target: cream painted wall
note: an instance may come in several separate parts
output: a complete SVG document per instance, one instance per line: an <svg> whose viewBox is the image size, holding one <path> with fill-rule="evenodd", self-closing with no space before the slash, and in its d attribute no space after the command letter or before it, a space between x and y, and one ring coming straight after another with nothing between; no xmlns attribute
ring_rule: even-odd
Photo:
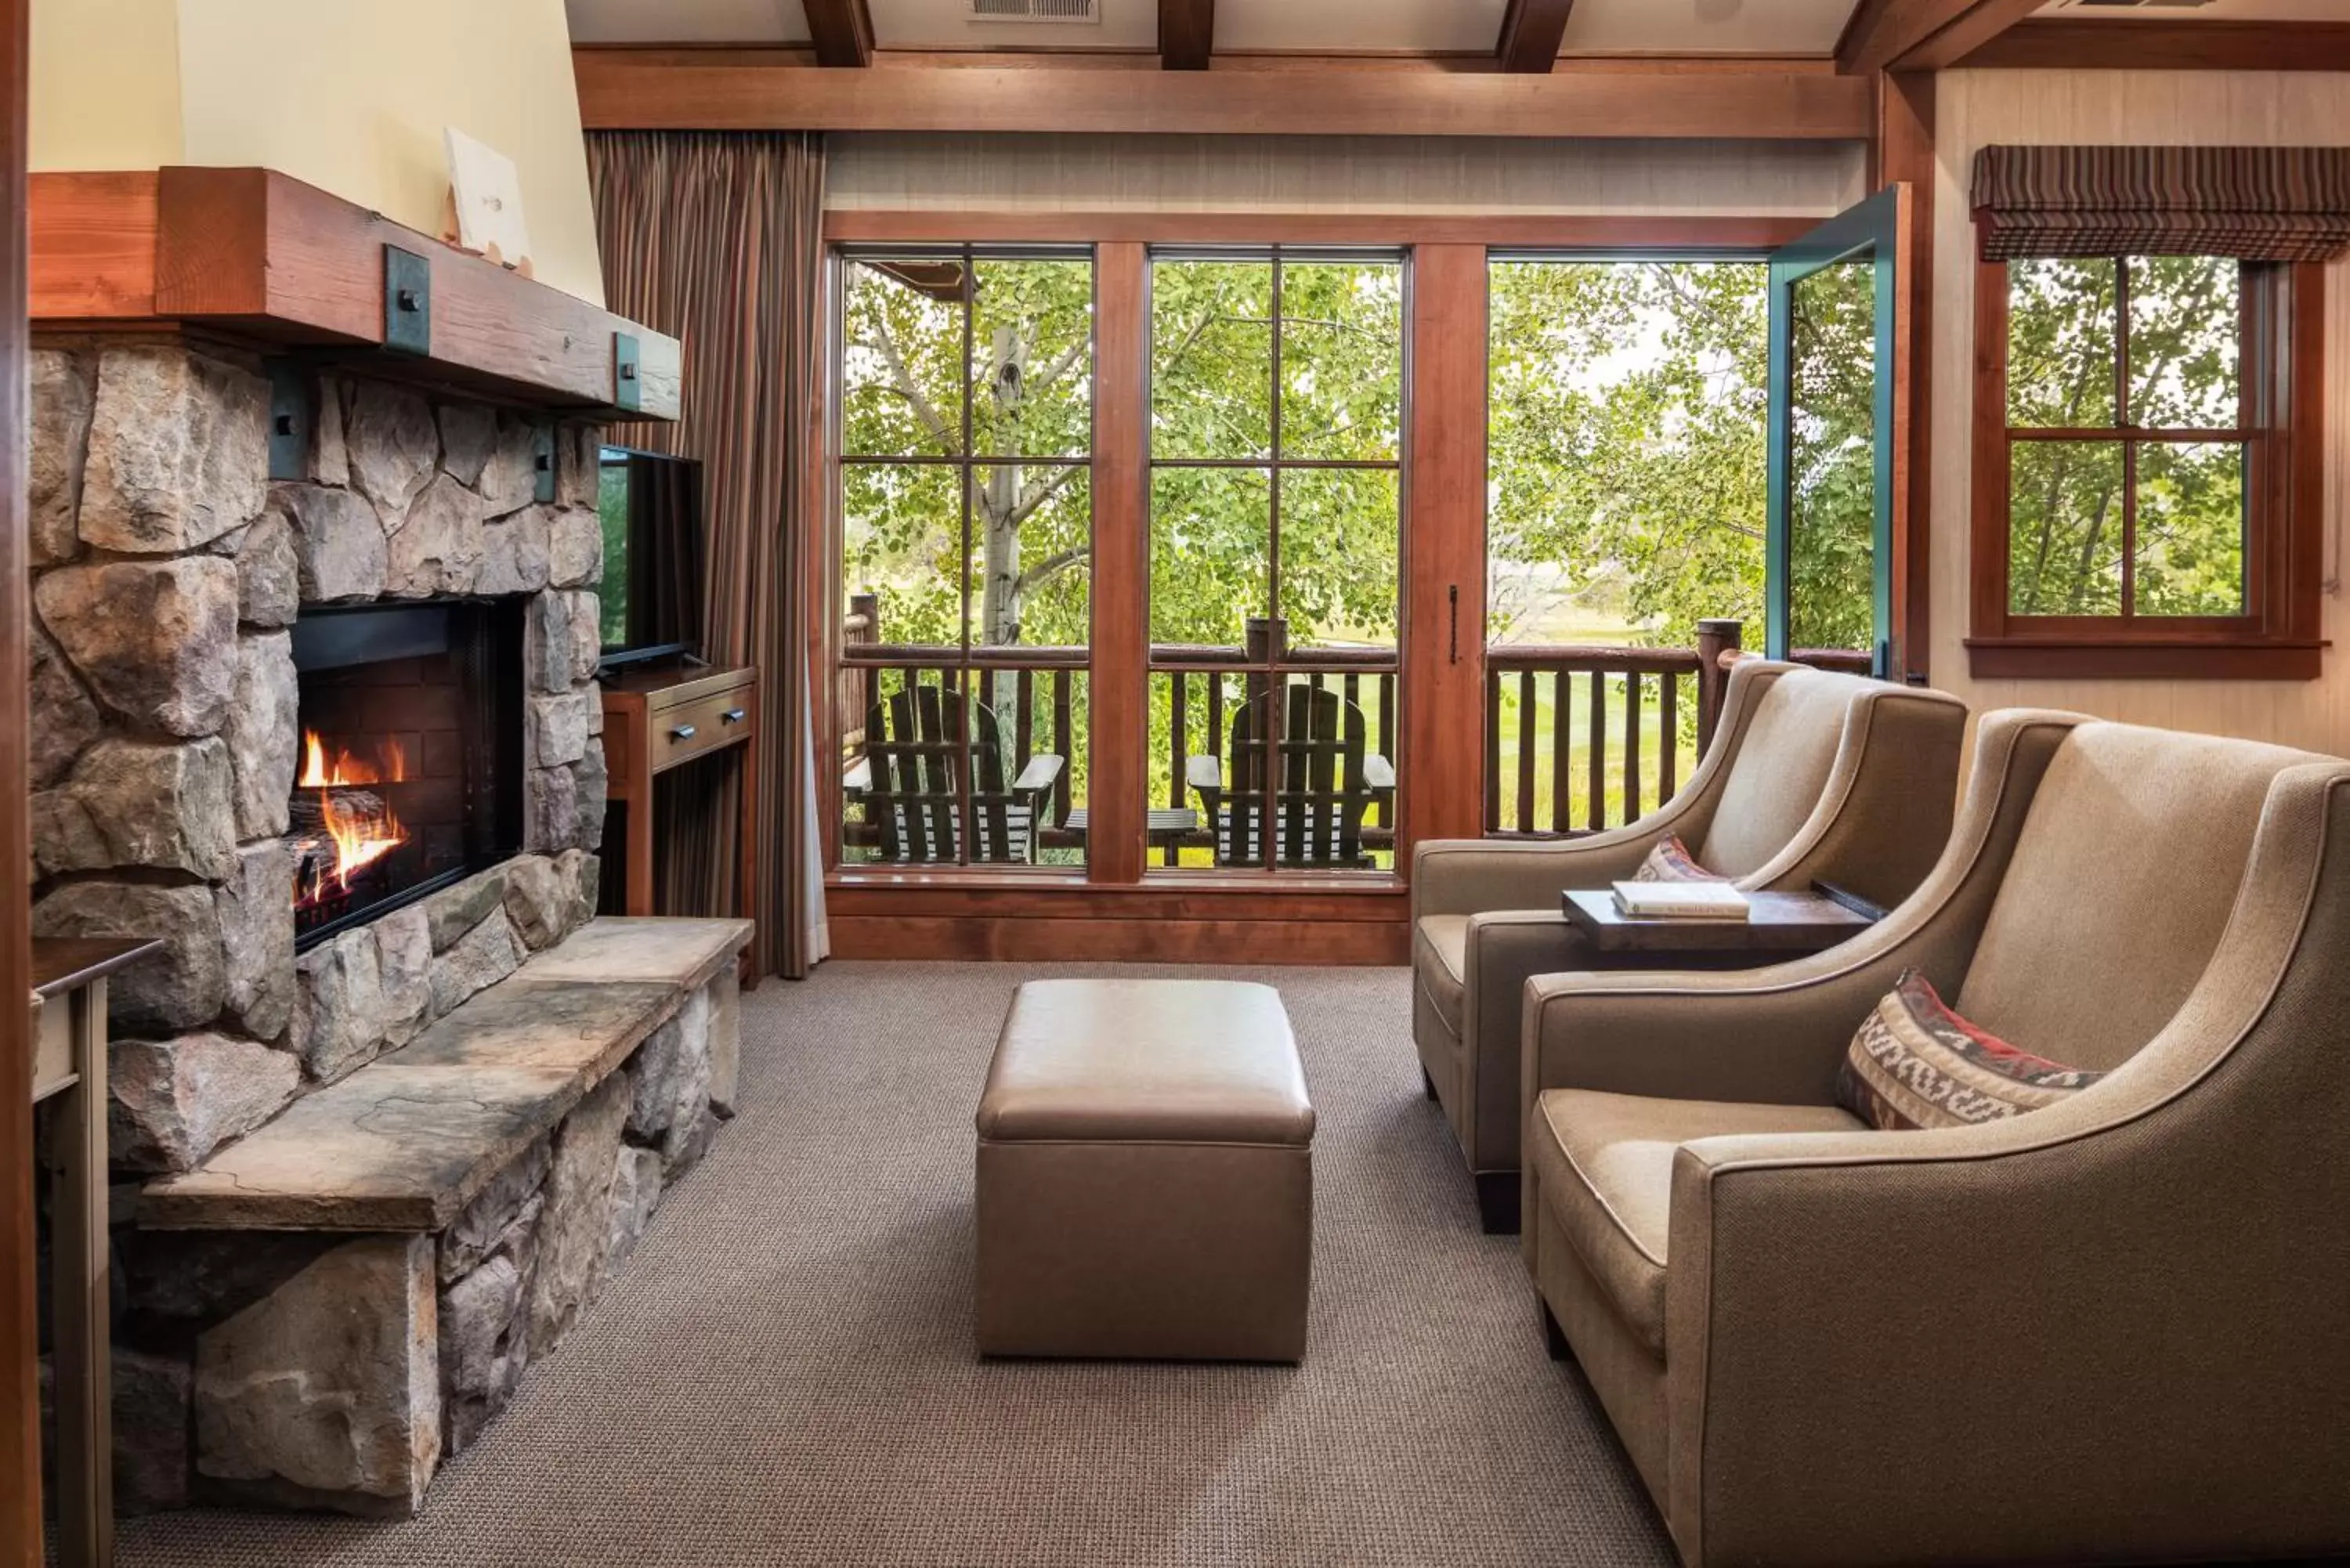
<svg viewBox="0 0 2350 1568"><path fill-rule="evenodd" d="M2350 144L2350 77L2322 73L2074 72L2034 70L1944 72L1938 82L1933 422L1932 672L1936 682L1980 708L2017 705L2066 708L2125 721L2242 736L2350 755L2350 614L2339 585L2345 527L2350 527L2350 261L2332 266L2327 277L2328 337L2325 635L2332 640L2320 680L2304 682L2177 681L1973 681L1966 676L1971 394L1973 234L1967 188L1976 148L1993 143Z"/></svg>
<svg viewBox="0 0 2350 1568"><path fill-rule="evenodd" d="M837 209L972 209L999 211L1172 211L1461 213L1831 214L1863 195L1864 151L1858 144L1406 138L844 134L829 138L826 205Z"/></svg>
<svg viewBox="0 0 2350 1568"><path fill-rule="evenodd" d="M180 160L182 140L177 14L178 0L49 0L31 6L28 157L33 171L148 169Z"/></svg>
<svg viewBox="0 0 2350 1568"><path fill-rule="evenodd" d="M438 233L447 177L442 130L452 124L512 157L518 168L537 276L600 305L603 293L563 0L406 0L395 8L333 0L51 0L35 7L33 166L37 169L111 169L180 164L273 167L429 234Z"/></svg>

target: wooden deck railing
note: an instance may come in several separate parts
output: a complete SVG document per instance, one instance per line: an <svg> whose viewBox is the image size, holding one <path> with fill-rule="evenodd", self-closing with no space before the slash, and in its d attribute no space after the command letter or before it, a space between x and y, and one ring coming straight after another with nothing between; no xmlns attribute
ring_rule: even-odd
<svg viewBox="0 0 2350 1568"><path fill-rule="evenodd" d="M1618 827L1672 798L1711 742L1731 668L1742 654L1740 622L1701 621L1695 649L1538 645L1498 646L1487 649L1483 821L1492 836L1569 836ZM1039 841L1045 848L1082 848L1086 841L1083 781L1090 774L1083 685L1091 658L1085 647L1026 646L976 648L881 642L879 608L871 596L855 596L843 626L836 727L844 770L865 753L867 714L887 695L915 685L951 687L972 670L1009 732L1008 776L1045 752L1065 758ZM1232 711L1261 692L1271 677L1261 652L1236 647L1159 644L1150 649L1153 712L1168 719L1164 758L1154 758L1151 848L1164 865L1178 865L1184 849L1213 848L1212 834L1203 820L1176 826L1173 815L1195 806L1185 780L1188 757L1226 753ZM1364 711L1371 751L1396 760L1399 666L1394 649L1296 648L1281 655L1281 678L1335 692ZM1390 850L1397 836L1391 801L1380 803L1365 826L1365 846ZM1866 673L1866 654L1809 649L1794 656L1804 664ZM874 843L871 826L852 821L842 825L846 846Z"/></svg>
<svg viewBox="0 0 2350 1568"><path fill-rule="evenodd" d="M1700 621L1696 648L1688 649L1612 646L1501 645L1487 649L1483 817L1489 837L1581 836L1625 826L1671 798L1711 742L1731 669L1742 654L1742 626L1736 620ZM1816 668L1867 673L1868 655L1840 650L1798 650L1794 659Z"/></svg>

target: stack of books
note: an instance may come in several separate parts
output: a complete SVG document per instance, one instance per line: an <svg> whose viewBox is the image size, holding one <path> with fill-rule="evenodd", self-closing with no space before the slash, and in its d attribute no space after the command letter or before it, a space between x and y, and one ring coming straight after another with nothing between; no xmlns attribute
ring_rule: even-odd
<svg viewBox="0 0 2350 1568"><path fill-rule="evenodd" d="M1616 907L1627 918L1660 919L1696 919L1745 921L1750 916L1748 897L1726 882L1618 881L1613 884Z"/></svg>

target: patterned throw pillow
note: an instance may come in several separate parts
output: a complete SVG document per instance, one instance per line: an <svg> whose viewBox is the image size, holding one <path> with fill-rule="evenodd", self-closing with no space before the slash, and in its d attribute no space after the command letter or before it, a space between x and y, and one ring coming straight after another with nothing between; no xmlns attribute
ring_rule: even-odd
<svg viewBox="0 0 2350 1568"><path fill-rule="evenodd" d="M1630 880L1641 882L1723 882L1731 879L1711 872L1700 866L1678 836L1668 836L1652 847Z"/></svg>
<svg viewBox="0 0 2350 1568"><path fill-rule="evenodd" d="M1836 1080L1836 1102L1879 1130L1962 1127L2015 1116L2061 1101L2102 1077L2103 1073L2069 1067L2026 1053L1979 1029L1947 1006L1926 978L1913 967L1869 1014L1850 1044Z"/></svg>

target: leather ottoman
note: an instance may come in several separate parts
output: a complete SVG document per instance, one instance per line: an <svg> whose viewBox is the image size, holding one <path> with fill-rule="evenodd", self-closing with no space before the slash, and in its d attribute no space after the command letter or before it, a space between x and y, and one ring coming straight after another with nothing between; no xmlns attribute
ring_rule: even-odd
<svg viewBox="0 0 2350 1568"><path fill-rule="evenodd" d="M1104 979L1032 981L1018 988L999 1040L978 1112L976 1324L983 1355L1227 1359L1295 1362L1305 1352L1311 1262L1311 1141L1315 1120L1294 1038L1278 993L1265 985L1211 981Z"/></svg>

